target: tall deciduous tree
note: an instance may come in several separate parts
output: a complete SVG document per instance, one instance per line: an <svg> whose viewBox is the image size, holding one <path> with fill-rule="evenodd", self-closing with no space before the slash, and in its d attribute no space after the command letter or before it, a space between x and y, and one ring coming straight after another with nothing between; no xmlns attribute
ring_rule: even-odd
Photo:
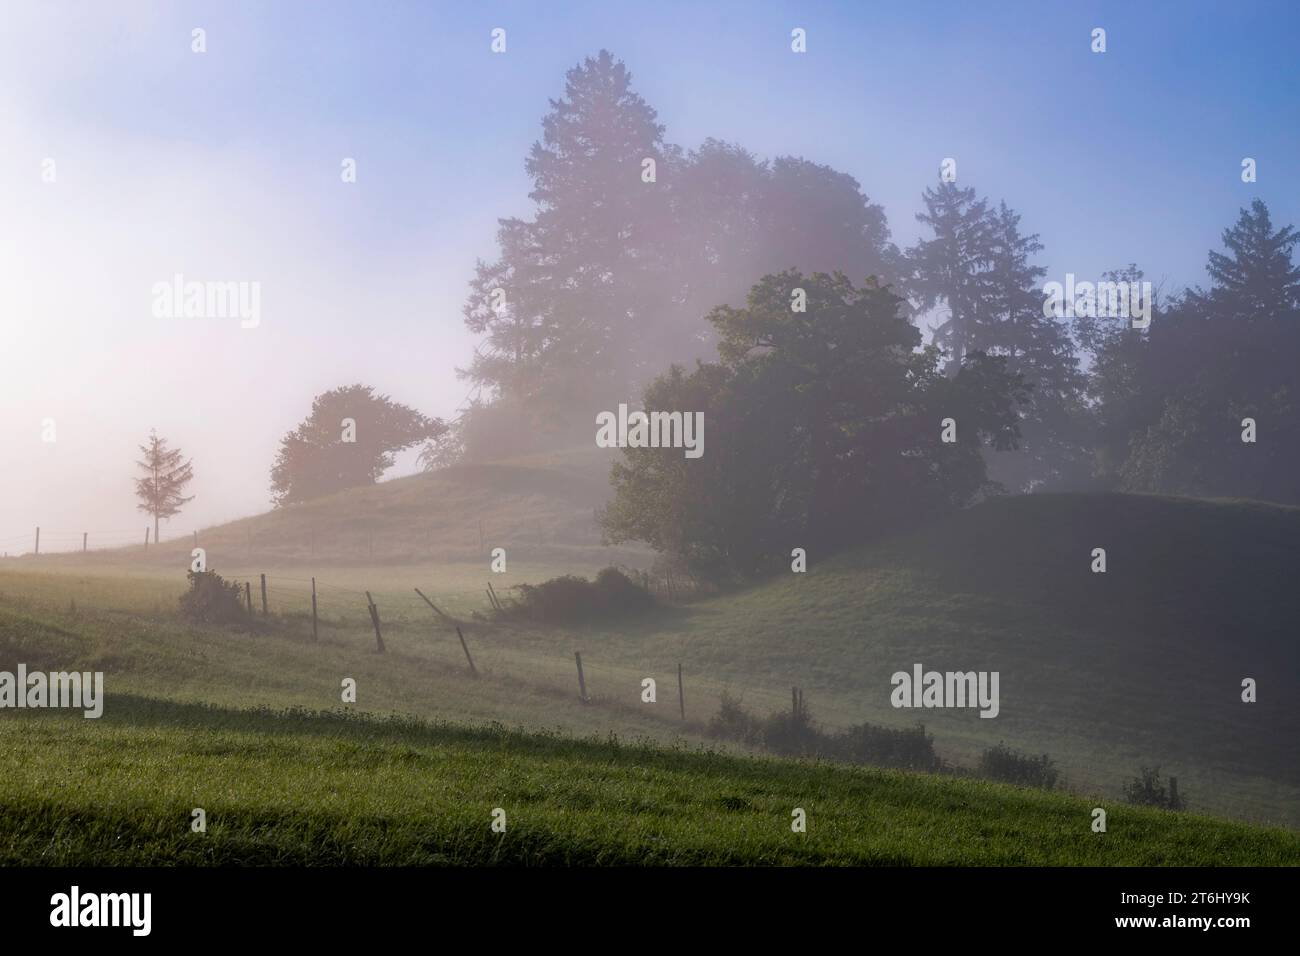
<svg viewBox="0 0 1300 956"><path fill-rule="evenodd" d="M145 473L135 479L136 494L140 501L136 508L154 517L154 542L158 541L160 519L169 518L179 513L181 508L194 497L184 496L183 491L193 477L192 461L182 461L182 450L169 448L166 440L152 430L147 443L138 447L144 457L135 464Z"/></svg>
<svg viewBox="0 0 1300 956"><path fill-rule="evenodd" d="M679 449L628 448L613 472L615 497L600 517L610 541L641 540L683 559L699 574L712 578L749 577L779 566L796 546L821 554L926 515L966 503L986 486L981 445L1013 446L1018 432L1014 404L1025 397L1016 377L1005 371L1005 360L973 352L958 375L948 379L938 372L939 351L932 346L920 349L920 333L905 317L904 302L890 290L871 281L857 288L843 276L789 272L764 277L751 291L744 308L719 307L708 316L719 337L720 363L702 364L689 374L677 367L653 383L644 396L647 411L703 412L708 438L703 457L687 460ZM957 421L956 442L944 442L941 422L949 416ZM793 289L806 293L806 312L791 310Z"/></svg>
<svg viewBox="0 0 1300 956"><path fill-rule="evenodd" d="M274 504L281 506L376 482L395 462L395 453L419 443L438 440L446 430L446 424L376 393L371 386L356 384L328 391L314 398L310 416L283 438L271 475Z"/></svg>

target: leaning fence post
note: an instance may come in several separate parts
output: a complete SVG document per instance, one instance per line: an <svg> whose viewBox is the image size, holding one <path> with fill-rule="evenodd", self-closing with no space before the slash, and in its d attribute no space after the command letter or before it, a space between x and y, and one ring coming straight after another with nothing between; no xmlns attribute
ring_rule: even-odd
<svg viewBox="0 0 1300 956"><path fill-rule="evenodd" d="M414 588L415 592L438 614L445 619L450 620L449 616L443 612L418 588Z"/></svg>
<svg viewBox="0 0 1300 956"><path fill-rule="evenodd" d="M382 638L378 608L373 601L369 591L365 592L367 598L369 611L376 637L378 653L385 653L385 646Z"/></svg>
<svg viewBox="0 0 1300 956"><path fill-rule="evenodd" d="M313 641L318 640L317 605L316 578L311 578L312 590L312 613Z"/></svg>
<svg viewBox="0 0 1300 956"><path fill-rule="evenodd" d="M580 701L585 704L590 702L585 688L585 681L582 663L580 653L575 650L575 657L577 668L580 690Z"/></svg>
<svg viewBox="0 0 1300 956"><path fill-rule="evenodd" d="M477 672L463 635L459 626L456 629L461 645L467 659L470 669L472 675L477 677Z"/></svg>
<svg viewBox="0 0 1300 956"><path fill-rule="evenodd" d="M265 618L268 613L267 586L266 574L263 572L260 576L261 588L261 599L263 615Z"/></svg>

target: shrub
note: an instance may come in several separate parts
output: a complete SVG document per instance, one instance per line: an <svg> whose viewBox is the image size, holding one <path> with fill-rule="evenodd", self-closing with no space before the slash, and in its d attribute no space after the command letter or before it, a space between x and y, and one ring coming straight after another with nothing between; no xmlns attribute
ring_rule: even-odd
<svg viewBox="0 0 1300 956"><path fill-rule="evenodd" d="M225 581L213 570L202 572L188 571L189 589L179 599L180 611L183 618L194 623L217 624L245 623L247 617L239 583Z"/></svg>
<svg viewBox="0 0 1300 956"><path fill-rule="evenodd" d="M722 695L719 712L709 721L708 732L711 736L735 740L751 745L760 744L769 751L785 756L817 756L851 763L935 772L944 769L943 762L933 749L933 739L920 724L910 729L896 730L863 723L838 733L828 733L818 726L804 702L802 692L798 692L789 711L778 711L761 720L745 709L740 702L726 693Z"/></svg>
<svg viewBox="0 0 1300 956"><path fill-rule="evenodd" d="M707 733L713 737L738 741L748 745L758 742L760 735L759 722L755 716L744 708L739 700L724 692L721 697L719 712L708 722Z"/></svg>
<svg viewBox="0 0 1300 956"><path fill-rule="evenodd" d="M1127 802L1134 805L1158 807L1169 810L1186 810L1186 799L1178 792L1176 778L1170 776L1167 790L1158 768L1142 767L1139 775L1124 785L1124 797Z"/></svg>
<svg viewBox="0 0 1300 956"><path fill-rule="evenodd" d="M942 769L943 764L933 747L933 737L927 734L923 725L919 724L909 729L893 729L862 723L851 727L833 738L835 752L840 758L850 762L886 767L934 772Z"/></svg>
<svg viewBox="0 0 1300 956"><path fill-rule="evenodd" d="M579 625L643 613L655 605L655 599L648 591L616 568L608 567L599 572L594 582L572 575L559 576L536 585L523 584L516 587L520 598L505 603L503 614L546 624L563 625Z"/></svg>
<svg viewBox="0 0 1300 956"><path fill-rule="evenodd" d="M771 714L761 725L761 738L767 749L779 754L789 756L831 756L833 751L831 740L812 720L807 710L802 708L791 712L783 711Z"/></svg>
<svg viewBox="0 0 1300 956"><path fill-rule="evenodd" d="M1058 772L1051 758L1046 754L1036 757L1017 751L1001 742L996 746L983 751L978 766L978 774L986 778L1016 785L1050 790L1054 788L1058 777Z"/></svg>

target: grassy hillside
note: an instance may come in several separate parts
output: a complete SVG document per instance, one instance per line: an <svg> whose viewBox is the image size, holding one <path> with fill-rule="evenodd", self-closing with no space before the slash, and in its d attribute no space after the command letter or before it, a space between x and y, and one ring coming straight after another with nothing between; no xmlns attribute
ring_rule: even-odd
<svg viewBox="0 0 1300 956"><path fill-rule="evenodd" d="M309 563L316 566L475 562L493 547L505 547L523 559L596 564L645 556L639 549L604 548L592 514L609 496L609 467L618 451L592 446L492 463L460 465L358 488L198 531L198 543L207 550L213 566L254 565L262 568ZM143 545L49 556L94 567L171 568L188 563L194 537L184 534L184 517L163 529L164 542L147 548ZM64 547L80 547L80 536L74 539L62 539Z"/></svg>
<svg viewBox="0 0 1300 956"><path fill-rule="evenodd" d="M943 757L968 768L997 741L1055 758L1071 790L1111 802L1144 764L1177 776L1193 810L1300 829L1300 787L1292 743L1297 737L1297 652L1292 630L1300 599L1285 577L1300 537L1300 509L1236 502L1111 495L1019 497L992 501L920 531L827 559L811 554L809 571L599 631L506 627L479 618L489 577L498 589L564 572L589 573L604 562L603 549L572 536L531 553L507 539L509 574L490 575L485 554L402 560L313 559L294 544L284 553L227 554L218 542L239 539L235 525L204 534L214 567L257 584L259 571L269 572L271 620L255 634L228 633L182 626L173 613L189 552L182 547L163 564L140 564L127 553L96 560L48 557L0 563L0 665L16 661L105 670L112 692L229 707L334 707L343 676L359 680L359 710L455 720L497 720L585 735L610 733L698 743L725 690L760 714L788 706L790 685L802 687L816 717L834 728L866 720L899 728L923 720ZM448 476L408 479L249 521L338 535L356 510L378 509L373 520L384 527L458 527L477 536L458 509L490 483L464 476L453 494L431 494ZM986 721L972 711L896 710L889 705L890 675L917 662L936 670L999 670L1001 715ZM526 527L533 473L547 473L549 508L579 485L584 466L563 457L504 466L482 497L486 525ZM411 590L417 586L461 620L482 677L470 681L456 635ZM388 654L376 655L362 590L369 590L381 608ZM310 643L308 578L318 576L322 639ZM592 706L577 702L573 651L581 649ZM677 662L686 672L687 721L677 716ZM1259 681L1259 703L1239 701L1243 676ZM648 705L639 698L644 676L658 680L659 700ZM1089 568L1092 548L1106 547L1108 571L1094 575Z"/></svg>
<svg viewBox="0 0 1300 956"><path fill-rule="evenodd" d="M272 714L119 696L101 721L45 714L0 722L0 752L7 770L0 782L0 864L491 864L852 864L1293 865L1300 860L1300 835L1185 815L1113 806L1105 834L1092 833L1089 801L969 781L783 761L749 759L605 740L576 741L551 735L306 712ZM797 807L806 813L806 833L792 832L792 813ZM193 809L204 809L207 831L191 831ZM491 831L495 809L505 811L505 833Z"/></svg>
<svg viewBox="0 0 1300 956"><path fill-rule="evenodd" d="M840 725L864 719L897 725L921 718L951 756L973 760L982 747L1003 740L1030 752L1053 754L1074 786L1109 793L1144 763L1178 776L1198 807L1300 826L1300 778L1293 745L1300 731L1294 622L1300 618L1300 593L1287 578L1300 540L1300 509L1242 503L1115 495L1069 495L998 499L913 534L812 564L805 575L789 574L753 590L690 607L674 616L605 639L601 652L628 660L649 647L683 646L691 667L745 695L760 710L783 705L791 683L804 687L816 715ZM974 711L895 710L889 705L890 675L918 663L937 670L995 670L1001 673L1001 715L981 720ZM1241 702L1241 681L1248 676L1259 682L1258 703ZM1100 546L1107 551L1107 573L1091 573L1091 551Z"/></svg>

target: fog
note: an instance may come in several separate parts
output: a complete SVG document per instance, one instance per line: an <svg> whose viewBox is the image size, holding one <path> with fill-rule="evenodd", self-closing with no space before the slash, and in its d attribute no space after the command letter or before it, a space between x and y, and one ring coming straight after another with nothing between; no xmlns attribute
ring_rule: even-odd
<svg viewBox="0 0 1300 956"><path fill-rule="evenodd" d="M29 547L33 526L46 527L48 547L84 530L129 536L147 524L130 492L137 447L154 427L195 462L194 501L163 532L173 535L268 508L268 471L279 439L309 412L312 395L360 381L430 415L454 418L470 387L454 371L470 364L475 342L460 316L477 258L492 258L498 217L531 213L523 159L567 67L604 46L625 60L673 142L691 150L711 135L738 142L762 158L793 154L846 171L886 210L895 244L915 239L919 195L941 157L954 155L983 195L1008 199L1044 239L1049 274L1097 272L1139 258L1150 277L1184 284L1201 280L1205 252L1244 200L1232 186L1239 155L1251 150L1273 182L1294 181L1295 131L1278 129L1208 145L1193 127L1195 89L1266 97L1270 56L1195 77L1171 72L1156 50L1139 48L1147 14L1107 7L1119 63L1145 57L1154 76L1146 111L1135 111L1124 83L1076 69L1058 76L1033 57L988 59L983 46L992 34L1035 42L1012 8L976 17L950 10L893 11L874 20L795 5L764 7L742 25L721 13L666 6L632 25L589 5L571 23L503 4L452 19L423 7L394 5L378 16L360 4L310 12L247 4L143 5L7 4L0 46L0 507L0 548L12 554ZM157 318L151 310L153 286L180 274L191 280L260 283L262 318L255 329L230 319ZM1058 111L1091 81L1109 110L1089 120ZM808 62L791 64L780 37L806 19L813 40ZM894 38L917 36L908 16L935 20L930 54ZM488 31L500 21L512 30L510 53L494 60L487 52ZM1277 221L1299 219L1294 189L1271 191ZM1224 165L1222 182L1191 181L1212 163L1185 157L1193 149ZM1132 150L1132 164L1091 164L1087 151ZM191 52L191 28L207 29L207 53ZM357 182L343 183L339 169L346 158L357 160ZM771 50L755 53L755 36L774 29ZM1226 24L1219 43L1245 42ZM392 475L416 468L408 453ZM1166 176L1162 156L1183 158ZM1021 176L1030 165L1055 175ZM1088 68L1086 48L1069 54Z"/></svg>

